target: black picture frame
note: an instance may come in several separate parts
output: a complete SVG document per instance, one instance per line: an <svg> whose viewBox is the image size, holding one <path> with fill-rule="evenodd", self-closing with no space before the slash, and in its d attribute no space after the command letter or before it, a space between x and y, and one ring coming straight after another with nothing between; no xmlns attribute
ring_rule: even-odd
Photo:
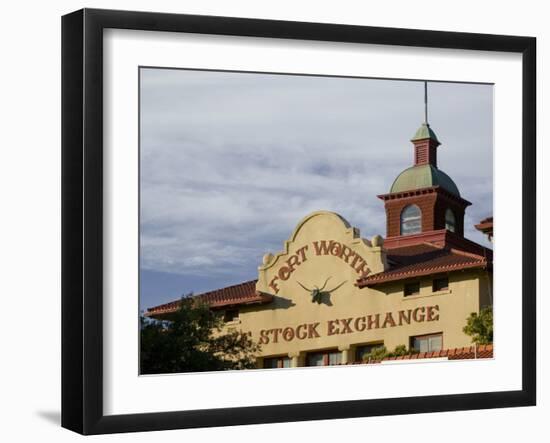
<svg viewBox="0 0 550 443"><path fill-rule="evenodd" d="M85 9L63 16L62 21L62 426L83 434L96 434L311 420L525 406L536 405L536 38L526 37L402 29L223 17ZM276 38L436 48L447 48L518 53L522 55L522 169L523 173L522 290L522 390L512 391L298 404L290 404L106 416L103 412L102 270L103 266L103 152L102 148L103 126L103 30L108 28Z"/></svg>

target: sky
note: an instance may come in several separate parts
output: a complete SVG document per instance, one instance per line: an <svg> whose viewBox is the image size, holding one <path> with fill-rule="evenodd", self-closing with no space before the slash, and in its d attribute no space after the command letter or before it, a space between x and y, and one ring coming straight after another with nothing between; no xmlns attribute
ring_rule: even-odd
<svg viewBox="0 0 550 443"><path fill-rule="evenodd" d="M413 146L410 140L424 119L424 82L416 81L141 68L140 73L140 308L144 309L177 299L183 294L203 292L257 278L257 268L264 254L278 252L299 221L310 212L324 210L337 212L361 231L363 238L386 234L384 204L376 195L387 193L398 174L413 164ZM438 166L455 181L463 198L473 203L466 211L464 236L487 246L487 239L472 226L493 212L493 85L430 82L428 86L428 121L442 144L438 149Z"/></svg>

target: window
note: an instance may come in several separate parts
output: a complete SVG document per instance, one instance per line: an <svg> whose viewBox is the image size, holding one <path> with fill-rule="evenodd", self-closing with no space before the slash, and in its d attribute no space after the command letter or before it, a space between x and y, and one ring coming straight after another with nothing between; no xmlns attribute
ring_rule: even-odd
<svg viewBox="0 0 550 443"><path fill-rule="evenodd" d="M279 356L277 357L264 358L263 361L263 367L266 368L290 368L291 366L291 359L287 356Z"/></svg>
<svg viewBox="0 0 550 443"><path fill-rule="evenodd" d="M401 230L401 235L409 235L416 234L421 232L421 212L419 207L415 205L409 205L404 208L401 214L400 224Z"/></svg>
<svg viewBox="0 0 550 443"><path fill-rule="evenodd" d="M224 321L227 322L235 321L239 319L239 310L237 309L229 309L224 312Z"/></svg>
<svg viewBox="0 0 550 443"><path fill-rule="evenodd" d="M406 283L404 286L404 295L407 296L416 295L420 294L420 282L416 281L418 282L414 282Z"/></svg>
<svg viewBox="0 0 550 443"><path fill-rule="evenodd" d="M455 232L456 227L456 223L455 216L452 210L451 209L447 209L445 213L445 229L446 229L452 232Z"/></svg>
<svg viewBox="0 0 550 443"><path fill-rule="evenodd" d="M433 292L444 291L448 290L449 286L448 277L441 277L443 278L438 278L433 280L432 288Z"/></svg>
<svg viewBox="0 0 550 443"><path fill-rule="evenodd" d="M341 352L334 350L330 350L332 351L327 351L308 353L306 363L307 366L319 366L336 365L341 363Z"/></svg>
<svg viewBox="0 0 550 443"><path fill-rule="evenodd" d="M370 344L369 344L357 346L355 352L355 361L357 362L361 362L363 361L363 357L368 354L373 350L377 348L380 348L384 346L383 342L380 343Z"/></svg>
<svg viewBox="0 0 550 443"><path fill-rule="evenodd" d="M441 351L443 344L442 333L434 334L414 337L411 337L410 347L415 349L420 352L424 352Z"/></svg>

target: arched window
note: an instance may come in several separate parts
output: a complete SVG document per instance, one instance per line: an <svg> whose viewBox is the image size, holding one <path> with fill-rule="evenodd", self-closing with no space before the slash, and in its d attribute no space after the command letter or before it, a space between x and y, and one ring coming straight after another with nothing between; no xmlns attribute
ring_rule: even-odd
<svg viewBox="0 0 550 443"><path fill-rule="evenodd" d="M447 209L445 213L445 228L451 232L455 232L456 227L456 223L455 216L452 210L451 209Z"/></svg>
<svg viewBox="0 0 550 443"><path fill-rule="evenodd" d="M419 207L415 205L410 205L405 207L401 213L400 225L401 227L401 235L409 235L416 234L421 232L421 212Z"/></svg>

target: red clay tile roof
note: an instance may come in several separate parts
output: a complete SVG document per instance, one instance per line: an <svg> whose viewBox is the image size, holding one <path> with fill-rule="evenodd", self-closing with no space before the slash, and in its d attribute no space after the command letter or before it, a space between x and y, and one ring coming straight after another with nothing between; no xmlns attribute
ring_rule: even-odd
<svg viewBox="0 0 550 443"><path fill-rule="evenodd" d="M390 237L384 238L384 248L389 249L402 248L406 246L411 246L420 245L424 243L428 243L440 247L453 248L474 253L480 255L486 254L486 248L458 234L445 229L428 231L410 235Z"/></svg>
<svg viewBox="0 0 550 443"><path fill-rule="evenodd" d="M370 275L357 281L357 285L362 288L388 282L427 275L471 268L485 268L490 267L492 260L492 250L479 247L486 252L487 257L472 253L451 248L444 248L426 242L418 244L389 249L387 251L387 257L390 269L381 273ZM269 303L274 299L272 295L256 292L256 279L235 285L196 295L213 308L260 303ZM179 299L172 302L149 308L144 315L153 317L166 315L175 312L179 305Z"/></svg>
<svg viewBox="0 0 550 443"><path fill-rule="evenodd" d="M390 269L380 273L367 276L358 280L356 284L360 287L374 286L378 284L401 280L416 277L472 268L485 268L489 267L492 260L491 250L487 250L487 257L472 253L451 248L444 248L428 243L420 244L390 249L387 252L387 258Z"/></svg>
<svg viewBox="0 0 550 443"><path fill-rule="evenodd" d="M371 361L367 364L379 363L382 361L409 360L436 358L448 358L448 360L480 359L493 358L493 352L494 348L492 343L485 345L474 345L467 347L450 349L438 351L420 353L396 357L387 357L382 360ZM358 361L351 364L366 364L367 362Z"/></svg>
<svg viewBox="0 0 550 443"><path fill-rule="evenodd" d="M212 308L218 308L237 305L261 303L268 303L274 298L270 295L256 292L256 284L257 280L252 280L235 285L195 295ZM165 304L150 308L146 311L145 315L152 317L169 314L174 312L178 309L180 301L176 300Z"/></svg>
<svg viewBox="0 0 550 443"><path fill-rule="evenodd" d="M475 225L475 228L480 231L491 236L492 236L493 232L493 218L492 216L484 219L480 221L480 223Z"/></svg>

